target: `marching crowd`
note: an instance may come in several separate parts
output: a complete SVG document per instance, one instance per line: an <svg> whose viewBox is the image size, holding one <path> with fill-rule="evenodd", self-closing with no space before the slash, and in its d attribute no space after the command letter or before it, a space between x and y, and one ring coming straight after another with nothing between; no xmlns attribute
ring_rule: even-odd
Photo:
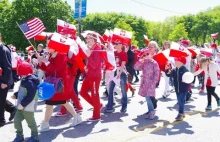
<svg viewBox="0 0 220 142"><path fill-rule="evenodd" d="M102 108L104 108L103 113L112 113L115 111L114 106L114 94L121 94L121 113L126 113L128 102L127 92L130 90L133 96L136 90L131 84L140 82L138 94L146 99L147 105L146 119L154 119L156 112L155 110L157 106L156 91L162 75L165 82L163 97L165 98L169 97L170 93L175 91L179 108L176 120L181 122L184 118L184 105L190 99L192 92L192 88L197 76L201 85L200 92L203 93L207 91L207 102L206 110L212 109L212 103L211 99L214 95L218 107L220 107L220 100L215 90L218 85L218 80L220 72L220 53L215 43L210 46L205 48L211 48L213 52L209 54L201 52L195 55L190 54L173 58L169 58L163 69L154 57L158 54L171 49L171 42L166 41L160 50L156 41L150 41L146 48L140 49L132 45L127 45L120 38L102 45L98 40L97 35L90 33L86 35L85 40L88 48L87 53L87 59L84 60L85 66L83 70L78 67L76 56L70 52L66 53L61 53L48 46L51 36L47 37L47 45L39 44L37 50L33 49L28 50L29 59L25 60L16 53L16 48L12 45L5 45L2 40L2 35L0 35L0 126L4 126L5 122L4 111L10 112L10 121L14 120L14 126L16 130L16 137L13 142L24 141L22 122L25 119L31 131L31 137L27 140L32 142L39 141L38 134L50 129L49 121L53 113L53 106L60 105L60 109L55 116L65 116L68 112L72 115L73 119L70 126L75 126L79 124L83 121L80 115L83 110L83 106L80 101L79 96L88 102L93 108L93 114L87 121L100 121ZM45 101L46 109L43 120L38 129L34 117L38 101L38 86L50 77L55 77L57 82L63 84L63 89L55 91L54 95L49 99ZM109 50L114 52L116 67L114 71L106 69L103 63L100 53L101 50ZM13 89L14 83L20 81L20 86L18 91L11 97L18 100L16 106L6 99L7 95L9 89ZM100 102L99 88L102 80L102 85L106 85L106 90L103 94L108 98L106 106ZM188 83L184 81L183 76L187 72L192 72L195 77L193 83ZM190 41L181 38L178 44L184 48L190 47ZM81 77L83 81L81 88L78 91L78 83ZM141 75L140 81L138 77L139 71Z"/></svg>

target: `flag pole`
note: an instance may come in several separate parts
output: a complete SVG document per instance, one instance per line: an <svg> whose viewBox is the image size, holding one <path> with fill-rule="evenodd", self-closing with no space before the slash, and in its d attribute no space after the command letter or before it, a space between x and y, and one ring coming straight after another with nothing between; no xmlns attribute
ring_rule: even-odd
<svg viewBox="0 0 220 142"><path fill-rule="evenodd" d="M26 37L22 30L17 22L16 23L17 25L22 32L25 37ZM35 48L32 43L31 43L29 39L26 38L30 44L30 45L34 47L34 50Z"/></svg>

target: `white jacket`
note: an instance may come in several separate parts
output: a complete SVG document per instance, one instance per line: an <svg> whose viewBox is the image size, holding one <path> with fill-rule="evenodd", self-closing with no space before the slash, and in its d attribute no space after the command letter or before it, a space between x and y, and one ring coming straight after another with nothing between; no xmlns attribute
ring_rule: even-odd
<svg viewBox="0 0 220 142"><path fill-rule="evenodd" d="M209 75L212 83L211 86L213 87L217 87L218 85L218 81L217 72L220 73L220 69L218 65L215 63L211 63L207 66L209 66L209 70L208 72L208 68L202 69L200 69L194 73L193 72L194 76L195 76L199 75L203 70L205 73L205 79L204 84L206 85L208 77Z"/></svg>

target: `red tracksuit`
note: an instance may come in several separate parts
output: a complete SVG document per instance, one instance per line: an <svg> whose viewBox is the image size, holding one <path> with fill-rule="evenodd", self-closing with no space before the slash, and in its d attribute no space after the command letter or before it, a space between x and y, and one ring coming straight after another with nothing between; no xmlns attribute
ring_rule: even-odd
<svg viewBox="0 0 220 142"><path fill-rule="evenodd" d="M68 82L66 84L67 87L65 88L68 88L66 93L67 93L69 98L72 100L75 105L77 110L81 110L83 109L78 97L73 87L74 81L75 83L75 78L77 74L77 70L78 68L75 60L75 56L73 55L71 59L68 59L67 64L67 78ZM61 113L63 114L67 113L67 111L65 107L63 105L60 110Z"/></svg>
<svg viewBox="0 0 220 142"><path fill-rule="evenodd" d="M100 102L99 93L99 89L101 78L101 65L102 59L100 55L100 52L95 50L101 50L101 47L97 44L95 44L91 49L92 52L90 56L88 57L87 66L88 71L82 85L80 93L83 98L91 105L94 107L92 120L93 119L100 119L100 106L101 106ZM91 95L88 94L89 90L91 93Z"/></svg>

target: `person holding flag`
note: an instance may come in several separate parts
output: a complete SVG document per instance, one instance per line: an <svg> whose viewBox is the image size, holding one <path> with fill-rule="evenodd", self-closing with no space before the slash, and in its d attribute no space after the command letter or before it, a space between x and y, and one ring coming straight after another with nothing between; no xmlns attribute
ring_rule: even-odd
<svg viewBox="0 0 220 142"><path fill-rule="evenodd" d="M50 77L55 75L56 78L61 78L63 81L64 87L64 91L60 93L59 92L55 93L53 97L50 99L45 101L46 107L45 116L43 121L39 129L39 133L40 132L48 131L50 128L49 121L52 115L53 111L53 106L56 105L64 105L66 109L70 112L73 117L74 117L72 123L71 122L70 126L75 126L81 123L82 121L81 116L76 113L74 108L72 107L71 106L68 101L69 98L67 88L69 81L67 77L66 70L67 59L67 55L64 53L60 53L55 50L51 47L47 47L47 51L48 50L50 54L48 59L42 56L38 57L39 67L41 70L45 71L46 77ZM47 43L49 44L46 46L50 46L49 42L50 44L51 37L49 37Z"/></svg>
<svg viewBox="0 0 220 142"><path fill-rule="evenodd" d="M126 89L127 79L127 75L126 71L125 66L128 60L127 58L127 54L123 49L123 41L120 39L116 40L115 39L114 43L116 50L114 53L115 55L116 64L117 68L115 79L110 82L109 85L109 89L108 102L106 106L105 113L110 113L114 112L113 104L114 102L114 98L113 94L115 86L117 81L116 80L120 79L120 84L122 95L122 105L121 112L126 112L127 110L127 93Z"/></svg>
<svg viewBox="0 0 220 142"><path fill-rule="evenodd" d="M93 114L93 116L87 120L90 121L99 121L101 118L100 109L101 111L102 105L103 104L100 104L99 92L100 82L102 77L101 72L101 66L102 60L100 52L101 51L101 47L97 41L98 41L98 37L96 34L88 33L85 38L88 46L89 48L87 63L84 69L86 78L83 81L80 93L81 97L85 99L88 103L94 107ZM91 95L87 94L91 91Z"/></svg>

